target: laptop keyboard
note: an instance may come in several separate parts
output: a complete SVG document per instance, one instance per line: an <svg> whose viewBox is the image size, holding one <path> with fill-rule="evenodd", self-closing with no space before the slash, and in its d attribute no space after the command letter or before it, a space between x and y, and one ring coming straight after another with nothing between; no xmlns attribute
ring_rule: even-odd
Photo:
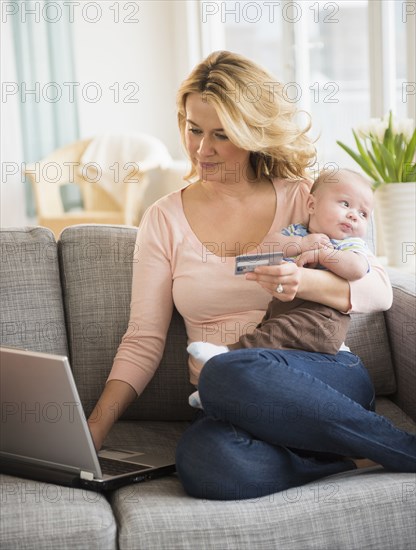
<svg viewBox="0 0 416 550"><path fill-rule="evenodd" d="M137 464L129 463L117 460L101 457L99 457L99 461L103 474L114 476L148 469L150 467Z"/></svg>

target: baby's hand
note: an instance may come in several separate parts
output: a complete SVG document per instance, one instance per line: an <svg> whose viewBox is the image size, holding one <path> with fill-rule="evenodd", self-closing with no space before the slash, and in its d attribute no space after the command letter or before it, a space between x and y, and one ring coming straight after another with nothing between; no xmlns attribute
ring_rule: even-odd
<svg viewBox="0 0 416 550"><path fill-rule="evenodd" d="M319 253L318 249L313 249L315 250L308 250L299 255L297 259L296 260L296 264L298 267L302 267L307 266L312 268L316 268L319 263Z"/></svg>
<svg viewBox="0 0 416 550"><path fill-rule="evenodd" d="M318 249L332 247L332 245L328 236L324 234L318 233L312 233L302 238L300 244L302 253Z"/></svg>

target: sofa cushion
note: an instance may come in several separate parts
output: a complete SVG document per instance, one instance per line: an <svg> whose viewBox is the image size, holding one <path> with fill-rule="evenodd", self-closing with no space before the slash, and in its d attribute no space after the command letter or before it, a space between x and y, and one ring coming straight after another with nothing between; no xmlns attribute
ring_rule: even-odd
<svg viewBox="0 0 416 550"><path fill-rule="evenodd" d="M394 363L397 368L396 372L397 384L397 394L394 399L400 407L416 420L416 382L415 377L416 337L416 278L396 269L392 268L387 271L392 282L394 295L392 308L385 313L386 322Z"/></svg>
<svg viewBox="0 0 416 550"><path fill-rule="evenodd" d="M178 440L190 424L189 422L144 421L130 421L120 420L113 426L104 443L106 447L124 448L139 452L149 452L164 460L175 461L176 448Z"/></svg>
<svg viewBox="0 0 416 550"><path fill-rule="evenodd" d="M392 398L384 397L378 397L376 400L376 413L386 417L393 422L394 425L398 428L413 434L416 434L416 422L408 415L396 404L392 401L393 397ZM416 484L415 487L416 490Z"/></svg>
<svg viewBox="0 0 416 550"><path fill-rule="evenodd" d="M89 550L114 550L118 549L116 536L117 526L110 505L104 496L95 492L28 480L0 474L1 510L0 518L1 532L1 547L8 550L30 550L34 549L51 550L66 550L70 548Z"/></svg>
<svg viewBox="0 0 416 550"><path fill-rule="evenodd" d="M59 245L62 281L67 324L71 364L78 390L87 416L93 408L103 389L121 339L128 326L131 290L131 284L137 228L122 226L84 225L69 227L61 233ZM123 419L166 420L189 420L194 413L187 401L193 389L189 382L186 347L186 335L182 318L175 310L167 339L166 349L157 372L138 400L130 406L124 415Z"/></svg>
<svg viewBox="0 0 416 550"><path fill-rule="evenodd" d="M135 550L139 548L157 548L161 550L205 548L215 550L249 548L253 547L266 550L271 548L332 550L336 548L351 550L366 548L404 549L416 547L416 530L414 526L414 512L416 503L415 474L390 473L380 468L359 471L351 471L257 499L228 501L213 501L188 497L175 475L125 487L111 494L110 499L119 528L118 539L119 550ZM119 422L115 425L107 441L111 445L123 443L133 446L141 439L151 438L153 446L161 452L169 452L185 424ZM386 397L377 398L376 411L391 419L396 426L416 434L416 424Z"/></svg>
<svg viewBox="0 0 416 550"><path fill-rule="evenodd" d="M319 481L256 499L236 501L212 501L187 497L178 480L173 476L127 487L114 493L111 502L119 527L118 541L120 550L135 550L139 548L156 548L160 550L181 549L230 549L253 548L266 550L280 548L287 550L312 549L321 550L371 548L399 549L414 548L416 544L416 534L413 528L416 497L413 474L393 474L378 468L373 470L349 473L325 478Z"/></svg>
<svg viewBox="0 0 416 550"><path fill-rule="evenodd" d="M393 394L396 390L396 381L384 315L381 313L356 314L351 314L351 321L346 340L346 345L348 345L353 353L360 357L363 363L368 370L374 384L376 395L388 395Z"/></svg>
<svg viewBox="0 0 416 550"><path fill-rule="evenodd" d="M49 229L37 227L9 228L0 230L1 259L0 264L0 300L1 322L1 344L5 346L30 349L36 351L66 355L68 352L59 269L57 258L57 245L53 234Z"/></svg>
<svg viewBox="0 0 416 550"><path fill-rule="evenodd" d="M203 548L210 549L271 548L332 550L336 548L350 550L361 548L412 548L416 546L416 531L413 527L416 498L414 474L390 473L379 468L368 470L354 471L325 478L315 482L256 499L228 501L214 501L192 498L185 494L180 482L175 475L122 488L111 495L111 503L119 528L118 542L120 550L135 550L139 548L157 548L162 550ZM151 445L160 452L169 452L185 425L177 423L146 423L120 422L114 426L106 443L116 445L124 442L129 448L141 440L151 439ZM386 397L377 398L376 411L391 419L396 426L416 434L416 424Z"/></svg>

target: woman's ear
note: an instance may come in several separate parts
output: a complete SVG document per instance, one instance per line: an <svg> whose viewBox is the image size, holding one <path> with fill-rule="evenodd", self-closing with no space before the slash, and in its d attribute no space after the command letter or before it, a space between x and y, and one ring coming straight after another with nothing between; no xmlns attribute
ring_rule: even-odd
<svg viewBox="0 0 416 550"><path fill-rule="evenodd" d="M315 199L314 195L310 194L308 197L306 207L307 205L307 210L309 214L310 214L314 213L315 209Z"/></svg>

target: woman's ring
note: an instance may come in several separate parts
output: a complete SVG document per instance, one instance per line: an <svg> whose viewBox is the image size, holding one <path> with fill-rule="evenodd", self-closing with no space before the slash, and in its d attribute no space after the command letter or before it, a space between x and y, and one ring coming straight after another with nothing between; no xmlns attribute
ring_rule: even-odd
<svg viewBox="0 0 416 550"><path fill-rule="evenodd" d="M284 290L282 284L279 283L277 287L276 288L276 293L280 293L279 294L284 292Z"/></svg>

